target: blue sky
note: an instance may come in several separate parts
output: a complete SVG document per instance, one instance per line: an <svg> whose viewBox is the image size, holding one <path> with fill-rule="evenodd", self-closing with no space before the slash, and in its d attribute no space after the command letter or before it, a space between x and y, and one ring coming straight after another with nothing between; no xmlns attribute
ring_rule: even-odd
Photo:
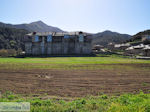
<svg viewBox="0 0 150 112"><path fill-rule="evenodd" d="M110 30L122 33L133 34L143 30L150 29L150 0L0 0L0 21L2 22L16 24L25 23L29 23L35 21L41 20L47 24L50 25L58 27L66 31L78 31L80 30L93 33L100 32L106 30Z"/></svg>

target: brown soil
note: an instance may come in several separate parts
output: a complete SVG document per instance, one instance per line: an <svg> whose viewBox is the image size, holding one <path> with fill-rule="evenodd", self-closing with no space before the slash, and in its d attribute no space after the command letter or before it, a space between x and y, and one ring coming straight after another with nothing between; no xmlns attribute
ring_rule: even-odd
<svg viewBox="0 0 150 112"><path fill-rule="evenodd" d="M41 69L33 70L0 70L0 91L4 92L7 91L11 91L15 93L24 94L45 94L45 93L52 96L73 97L77 97L89 95L97 95L102 93L113 94L117 94L125 92L130 92L134 93L140 91L138 90L142 90L147 93L150 89L150 65L142 64L143 65L137 64L138 65L133 64L132 67L135 67L135 71L134 69L130 70L125 69L105 70L104 69L100 70L39 70ZM124 64L119 65L122 66L130 66ZM149 68L147 69L140 69L142 67ZM137 68L138 66L139 68L138 70Z"/></svg>

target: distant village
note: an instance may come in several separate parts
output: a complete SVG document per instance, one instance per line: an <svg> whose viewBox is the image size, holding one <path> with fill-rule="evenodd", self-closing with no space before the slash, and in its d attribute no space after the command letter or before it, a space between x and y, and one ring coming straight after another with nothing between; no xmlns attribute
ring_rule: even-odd
<svg viewBox="0 0 150 112"><path fill-rule="evenodd" d="M110 52L119 53L123 55L129 56L133 56L137 58L146 58L150 57L150 35L142 35L141 38L133 41L128 41L120 44L110 43L106 46L108 47L101 46L103 45L98 45L98 44L93 46L93 52L98 53Z"/></svg>

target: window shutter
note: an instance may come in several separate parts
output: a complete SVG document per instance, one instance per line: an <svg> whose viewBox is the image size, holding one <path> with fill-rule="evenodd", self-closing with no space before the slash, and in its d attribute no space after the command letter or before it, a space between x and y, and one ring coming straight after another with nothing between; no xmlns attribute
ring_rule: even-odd
<svg viewBox="0 0 150 112"><path fill-rule="evenodd" d="M66 39L69 38L69 35L64 35L65 40Z"/></svg>
<svg viewBox="0 0 150 112"><path fill-rule="evenodd" d="M47 38L47 42L52 42L52 35L48 35Z"/></svg>
<svg viewBox="0 0 150 112"><path fill-rule="evenodd" d="M84 41L84 37L81 33L79 36L79 42L83 42Z"/></svg>
<svg viewBox="0 0 150 112"><path fill-rule="evenodd" d="M36 35L35 38L35 42L38 42L39 40L39 36Z"/></svg>

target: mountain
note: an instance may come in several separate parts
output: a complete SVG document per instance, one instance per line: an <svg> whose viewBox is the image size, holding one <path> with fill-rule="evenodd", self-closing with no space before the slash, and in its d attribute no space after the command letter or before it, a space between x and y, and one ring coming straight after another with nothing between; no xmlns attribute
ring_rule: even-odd
<svg viewBox="0 0 150 112"><path fill-rule="evenodd" d="M23 38L25 34L30 33L26 30L13 28L0 27L0 49L17 49L15 50L22 48L20 49L24 50L24 44L22 36Z"/></svg>
<svg viewBox="0 0 150 112"><path fill-rule="evenodd" d="M101 32L93 35L93 44L99 44L105 46L110 43L120 43L125 42L125 41L130 39L132 37L130 35L126 34L122 34L115 32L114 32L107 30L108 31Z"/></svg>
<svg viewBox="0 0 150 112"><path fill-rule="evenodd" d="M21 24L15 25L11 24L7 24L0 22L0 49L16 49L16 50L20 48L23 50L24 50L24 43L23 39L24 35L30 32L63 32L62 30L56 27L49 26L44 23L41 21L36 21L38 22L33 22L29 24Z"/></svg>
<svg viewBox="0 0 150 112"><path fill-rule="evenodd" d="M33 22L29 24L19 24L15 25L11 24L7 24L0 22L0 27L6 27L11 28L24 29L30 32L64 32L64 31L56 27L50 26L49 26L43 22L41 21L35 21L37 22Z"/></svg>
<svg viewBox="0 0 150 112"><path fill-rule="evenodd" d="M44 23L41 21L37 21L29 24L19 24L17 25L1 23L0 21L0 49L4 48L5 49L16 49L20 48L24 49L24 47L22 37L24 37L24 35L30 32L64 32L64 31L56 27L49 26ZM93 41L91 42L94 44L100 44L104 46L105 46L109 43L120 43L125 41L131 38L131 36L126 34L122 34L115 32L109 31L105 31L96 34L92 34Z"/></svg>

